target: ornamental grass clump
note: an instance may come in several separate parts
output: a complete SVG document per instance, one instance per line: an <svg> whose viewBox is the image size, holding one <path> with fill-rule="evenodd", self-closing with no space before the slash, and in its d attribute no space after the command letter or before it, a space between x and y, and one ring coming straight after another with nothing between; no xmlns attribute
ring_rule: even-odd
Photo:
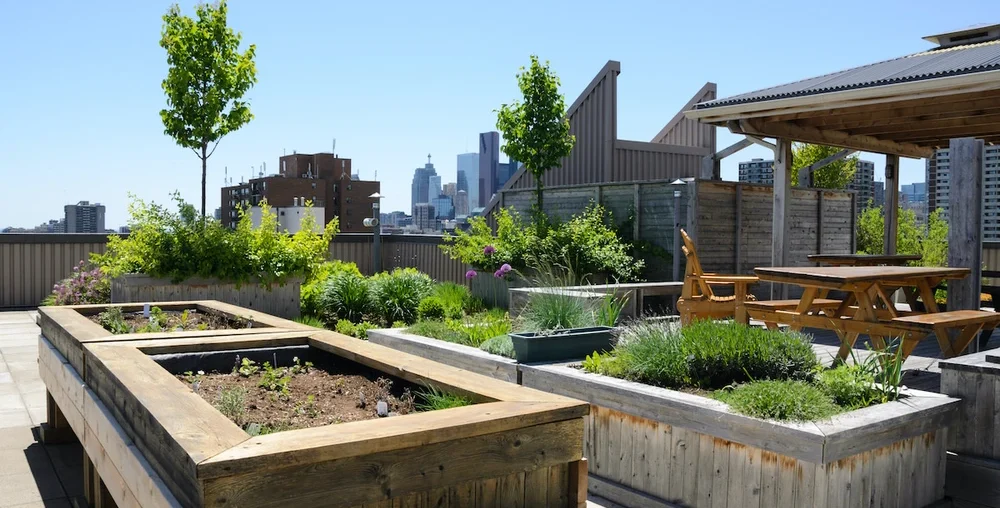
<svg viewBox="0 0 1000 508"><path fill-rule="evenodd" d="M347 270L338 272L327 278L320 289L318 311L320 317L328 323L333 324L340 320L346 320L357 323L362 321L370 309L371 299L369 292L369 281L358 273Z"/></svg>
<svg viewBox="0 0 1000 508"><path fill-rule="evenodd" d="M391 272L384 272L377 274L369 279L369 290L370 304L374 313L383 323L392 323L399 320L408 323L416 322L418 315L418 306L423 299L431 295L433 288L433 281L429 276L411 268L397 268Z"/></svg>
<svg viewBox="0 0 1000 508"><path fill-rule="evenodd" d="M811 421L824 419L843 411L828 394L813 384L804 381L792 380L763 380L737 386L730 390L721 390L715 393L716 398L726 403L739 413L758 418L783 421Z"/></svg>

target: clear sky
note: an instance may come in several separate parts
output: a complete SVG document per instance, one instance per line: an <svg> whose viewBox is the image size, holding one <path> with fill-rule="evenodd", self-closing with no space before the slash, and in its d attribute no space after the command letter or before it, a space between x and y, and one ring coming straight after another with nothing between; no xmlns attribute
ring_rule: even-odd
<svg viewBox="0 0 1000 508"><path fill-rule="evenodd" d="M378 175L385 195L384 210L409 210L411 172L431 154L444 182L455 180L456 154L477 150L477 133L495 129L495 107L518 96L514 74L533 52L552 62L569 106L608 59L620 60L618 138L648 141L706 81L716 82L723 97L930 48L922 36L997 20L996 1L846 0L835 2L650 1L360 2L234 0L230 4L230 25L257 47L258 85L248 93L255 120L226 138L209 161L208 208L213 211L219 204L224 166L237 181L266 162L270 173L283 153L329 151L334 137L338 154L351 159L364 180ZM193 204L200 200L200 163L194 154L164 135L158 112L166 104L160 85L166 71L165 52L158 46L162 16L170 3L148 0L83 2L58 0L41 2L1 0L0 31L0 226L32 226L63 215L62 205L84 200L106 203L108 228L125 224L127 193L164 203L175 189ZM755 146L725 160L722 177L735 180L738 161L771 154ZM902 165L902 183L924 180L924 162L906 159ZM720 130L719 149L739 139ZM881 168L885 157L865 154ZM182 8L192 15L194 2L184 1Z"/></svg>

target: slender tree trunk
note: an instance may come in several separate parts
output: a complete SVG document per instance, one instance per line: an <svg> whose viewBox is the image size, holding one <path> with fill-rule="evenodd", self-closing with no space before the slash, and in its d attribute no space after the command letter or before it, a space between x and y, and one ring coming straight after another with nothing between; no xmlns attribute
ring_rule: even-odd
<svg viewBox="0 0 1000 508"><path fill-rule="evenodd" d="M546 228L545 219L545 215L543 211L543 184L541 174L534 174L536 182L536 204L535 215L536 229L539 236L542 236Z"/></svg>
<svg viewBox="0 0 1000 508"><path fill-rule="evenodd" d="M202 169L201 192L201 212L203 220L206 216L206 190L207 168L207 143L203 143L201 153Z"/></svg>

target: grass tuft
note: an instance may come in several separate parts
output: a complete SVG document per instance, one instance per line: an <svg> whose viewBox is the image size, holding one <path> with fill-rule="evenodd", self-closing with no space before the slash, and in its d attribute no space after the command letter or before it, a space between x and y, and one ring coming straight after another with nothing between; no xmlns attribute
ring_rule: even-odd
<svg viewBox="0 0 1000 508"><path fill-rule="evenodd" d="M787 380L763 380L740 385L730 390L722 390L715 392L716 398L726 403L735 411L748 416L764 419L783 421L813 421L828 418L842 411L832 398L818 387L805 381Z"/></svg>
<svg viewBox="0 0 1000 508"><path fill-rule="evenodd" d="M416 408L421 411L426 411L446 409L467 406L474 403L472 399L466 396L445 392L433 386L430 386L426 389L418 392L418 396L423 401L416 404Z"/></svg>

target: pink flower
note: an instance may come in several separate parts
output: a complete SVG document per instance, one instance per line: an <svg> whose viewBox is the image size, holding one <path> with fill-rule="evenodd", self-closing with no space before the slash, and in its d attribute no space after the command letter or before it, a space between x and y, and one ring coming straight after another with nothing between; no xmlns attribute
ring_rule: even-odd
<svg viewBox="0 0 1000 508"><path fill-rule="evenodd" d="M509 264L505 263L500 267L500 272L505 275L512 271L512 267Z"/></svg>
<svg viewBox="0 0 1000 508"><path fill-rule="evenodd" d="M476 271L471 269L467 271L465 275L466 279L471 279L477 276L478 275Z"/></svg>

